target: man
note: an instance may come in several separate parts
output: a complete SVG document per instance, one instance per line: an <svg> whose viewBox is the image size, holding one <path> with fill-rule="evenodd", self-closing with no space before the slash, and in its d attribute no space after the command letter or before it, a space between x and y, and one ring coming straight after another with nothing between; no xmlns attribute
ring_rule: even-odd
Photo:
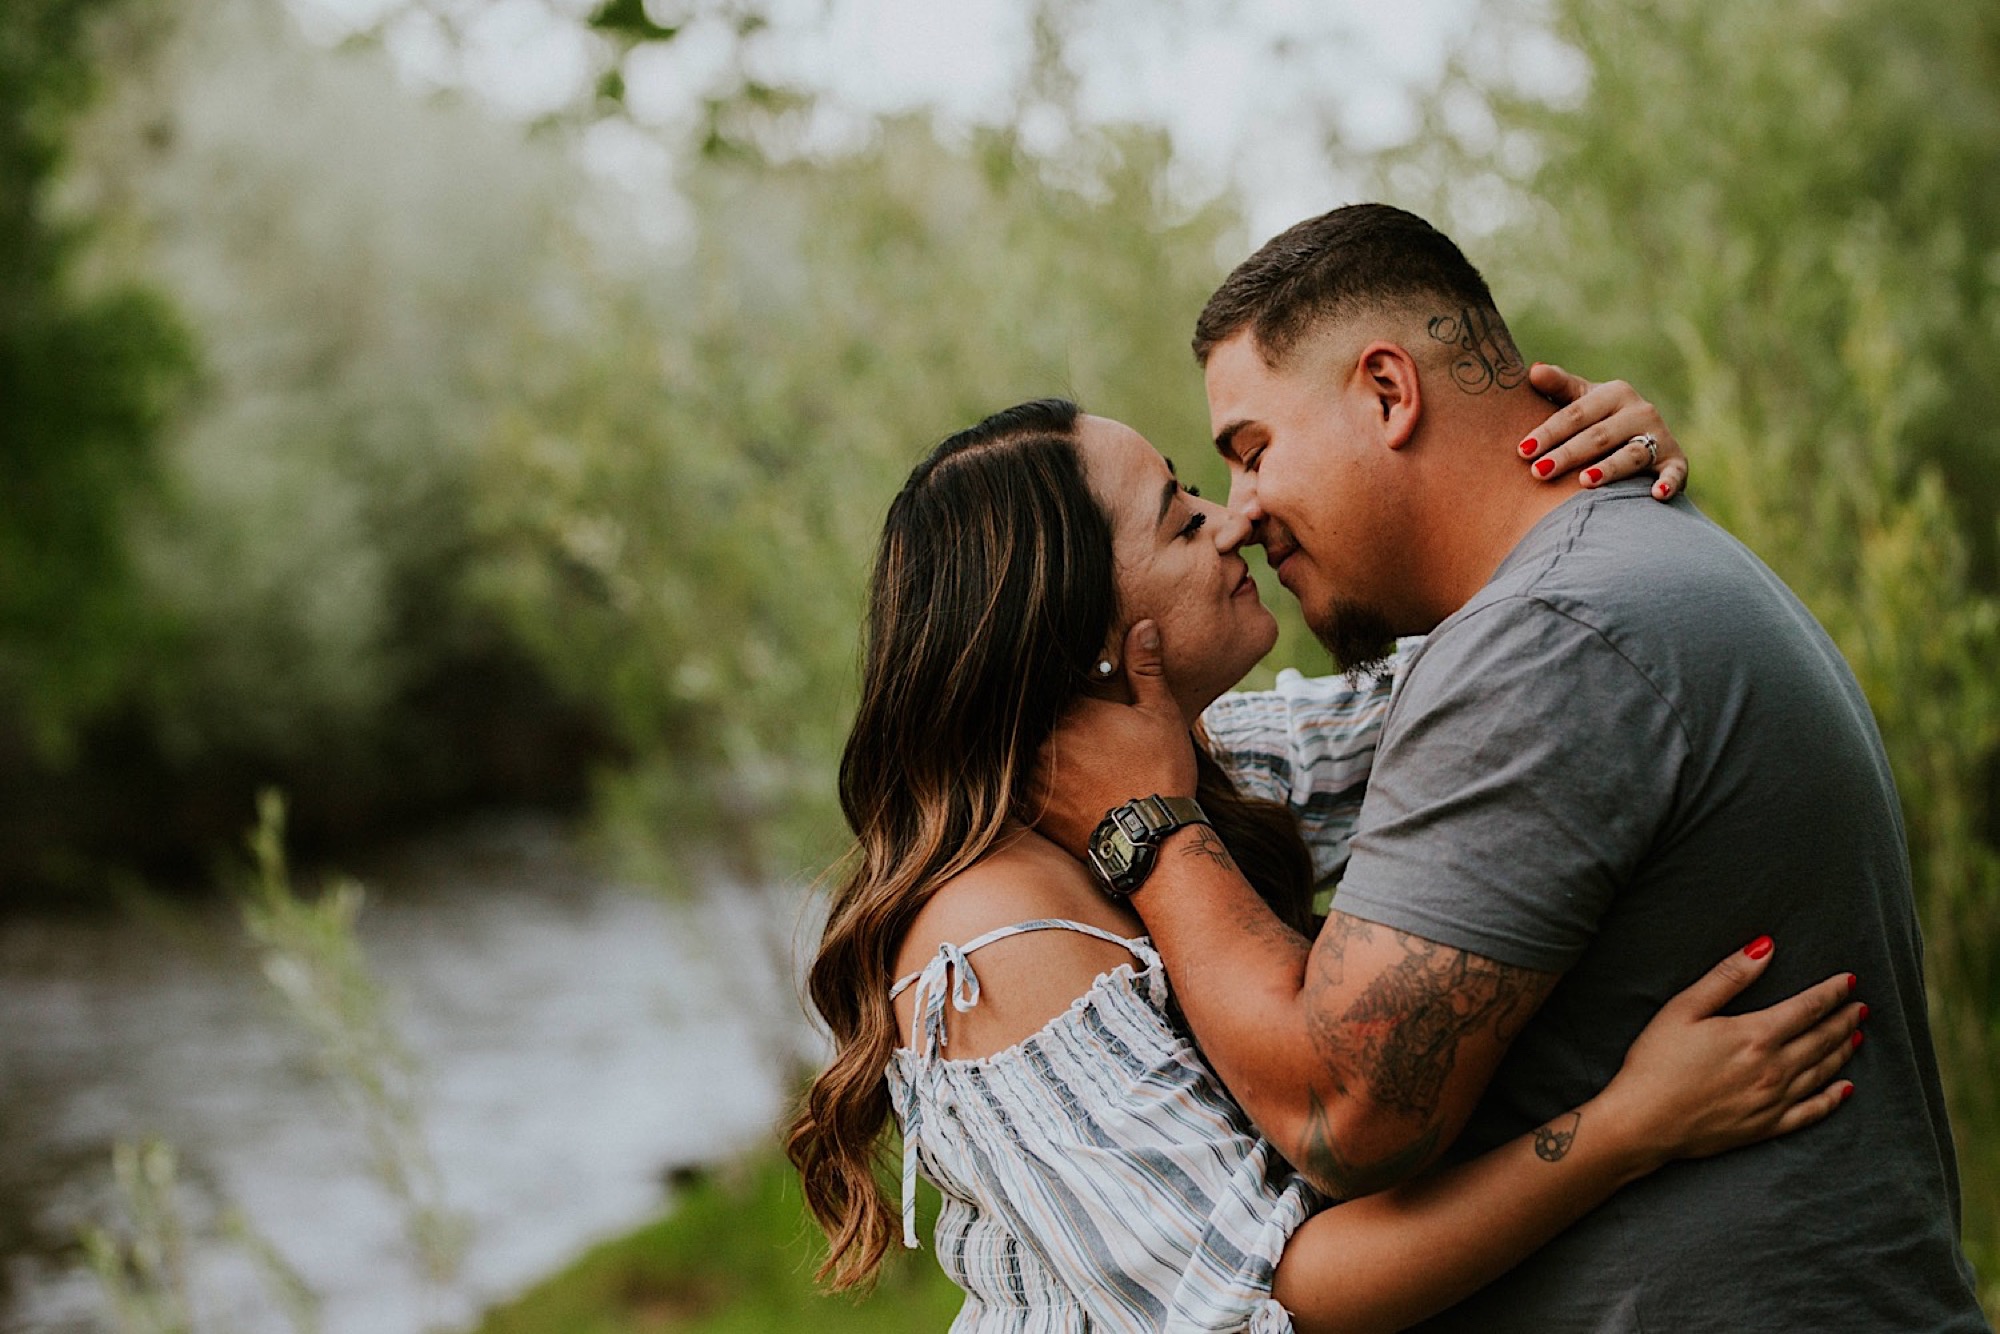
<svg viewBox="0 0 2000 1334"><path fill-rule="evenodd" d="M1236 508L1343 667L1379 659L1400 635L1430 635L1401 665L1345 873L1325 928L1310 946L1276 926L1205 825L1161 817L1097 824L1132 797L1193 793L1192 749L1158 696L1146 625L1128 646L1137 706L1087 705L1052 743L1049 832L1076 849L1097 826L1099 863L1146 921L1202 1048L1252 1117L1301 1169L1339 1195L1361 1194L1540 1127L1553 1158L1591 1127L1553 1119L1607 1083L1631 1040L1667 997L1743 941L1779 955L1742 1006L1762 1005L1840 967L1854 969L1873 1014L1851 1074L1860 1090L1838 1117L1802 1133L1702 1162L1676 1164L1627 1190L1507 1276L1437 1320L1436 1328L1491 1330L1985 1330L1959 1244L1957 1173L1925 1016L1918 935L1899 811L1886 757L1859 686L1809 613L1755 557L1683 501L1656 505L1638 481L1565 495L1523 477L1515 444L1546 415L1485 283L1450 241L1409 213L1370 204L1336 210L1278 236L1231 274L1201 315L1194 340Z"/></svg>

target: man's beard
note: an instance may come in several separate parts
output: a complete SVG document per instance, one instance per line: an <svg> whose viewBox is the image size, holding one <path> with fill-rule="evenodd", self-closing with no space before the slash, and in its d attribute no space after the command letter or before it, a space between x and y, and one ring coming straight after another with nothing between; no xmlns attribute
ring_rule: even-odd
<svg viewBox="0 0 2000 1334"><path fill-rule="evenodd" d="M1333 598L1305 616L1308 626L1333 658L1336 666L1350 677L1379 672L1394 651L1397 635L1386 616L1374 608L1355 602Z"/></svg>

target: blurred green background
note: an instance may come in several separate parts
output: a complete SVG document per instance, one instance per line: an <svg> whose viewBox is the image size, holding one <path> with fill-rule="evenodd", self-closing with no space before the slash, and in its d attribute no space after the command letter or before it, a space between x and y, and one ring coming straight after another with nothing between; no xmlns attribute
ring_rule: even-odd
<svg viewBox="0 0 2000 1334"><path fill-rule="evenodd" d="M887 498L928 443L1001 404L1056 391L1135 424L1200 480L1217 481L1186 337L1211 286L1262 238L1247 195L1262 185L1315 207L1375 196L1416 208L1453 233L1487 274L1528 355L1640 386L1693 454L1696 499L1789 580L1835 636L1871 698L1897 770L1926 932L1934 1020L1960 1142L1967 1245L2000 1309L2000 9L1956 0L1506 0L1444 8L1423 30L1441 49L1392 132L1358 131L1338 82L1314 74L1341 27L1255 45L1234 172L1202 166L1163 120L1103 111L1093 74L1107 43L1157 41L1194 6L1051 0L1018 9L1019 49L984 117L851 106L769 53L811 42L842 4L392 0L342 7L274 0L9 0L0 10L0 838L0 906L18 914L100 908L204 883L264 784L287 790L296 845L326 859L481 808L531 806L579 814L599 856L641 880L697 892L717 867L755 884L807 883L841 846L831 771L852 693L859 589ZM480 22L503 9L564 27L572 69L529 111L480 92ZM694 1329L687 1303L632 1300L622 1328ZM1265 671L1325 664L1292 621ZM682 86L666 114L641 96L670 67ZM753 1182L744 1211L798 1219ZM1399 22L1354 6L1350 32Z"/></svg>

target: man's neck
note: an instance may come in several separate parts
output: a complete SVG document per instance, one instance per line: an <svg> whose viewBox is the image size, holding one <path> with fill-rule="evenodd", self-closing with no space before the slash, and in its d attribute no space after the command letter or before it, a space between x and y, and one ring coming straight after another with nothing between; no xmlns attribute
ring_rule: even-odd
<svg viewBox="0 0 2000 1334"><path fill-rule="evenodd" d="M1573 476L1546 482L1536 479L1518 452L1518 443L1546 419L1551 408L1547 400L1524 388L1478 411L1461 411L1433 424L1441 433L1424 464L1424 501L1416 515L1419 560L1415 562L1421 616L1431 626L1458 610L1488 582L1504 559L1539 521L1577 493Z"/></svg>

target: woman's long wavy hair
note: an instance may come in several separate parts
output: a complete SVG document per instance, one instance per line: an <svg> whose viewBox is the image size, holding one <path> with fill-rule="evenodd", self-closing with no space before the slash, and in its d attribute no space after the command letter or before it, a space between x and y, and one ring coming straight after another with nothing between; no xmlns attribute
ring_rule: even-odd
<svg viewBox="0 0 2000 1334"><path fill-rule="evenodd" d="M889 996L896 954L914 917L941 885L988 854L1011 826L1032 824L1029 788L1039 749L1086 686L1117 614L1110 521L1086 485L1073 402L1049 398L1008 408L943 441L915 470L891 505L874 568L866 627L861 698L839 772L840 797L857 843L835 892L807 992L835 1039L835 1056L807 1092L787 1143L810 1209L829 1237L830 1253L817 1276L832 1289L848 1288L872 1279L894 1235L897 1216L876 1175L891 1108L884 1074L900 1035ZM1199 748L1199 799L1254 887L1294 927L1307 930L1311 884L1310 859L1287 807L1238 795L1217 765Z"/></svg>

